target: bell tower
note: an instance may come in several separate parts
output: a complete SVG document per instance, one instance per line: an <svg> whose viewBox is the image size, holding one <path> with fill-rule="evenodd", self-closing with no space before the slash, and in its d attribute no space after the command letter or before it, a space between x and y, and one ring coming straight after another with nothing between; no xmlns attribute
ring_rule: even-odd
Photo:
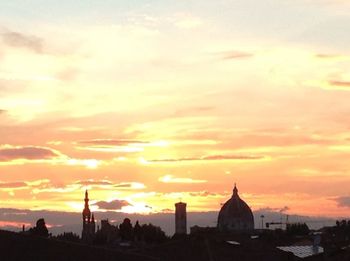
<svg viewBox="0 0 350 261"><path fill-rule="evenodd" d="M83 225L88 224L90 223L91 213L90 209L89 208L89 203L88 192L86 189L85 193L85 197L84 202L85 200L85 205L82 213L83 219Z"/></svg>
<svg viewBox="0 0 350 261"><path fill-rule="evenodd" d="M187 234L187 217L186 208L187 204L182 202L179 202L175 204L175 234Z"/></svg>
<svg viewBox="0 0 350 261"><path fill-rule="evenodd" d="M91 243L95 234L95 220L93 212L92 214L89 208L89 203L88 192L86 189L85 193L85 197L84 201L85 203L84 208L82 212L83 225L82 236L82 240L87 243Z"/></svg>

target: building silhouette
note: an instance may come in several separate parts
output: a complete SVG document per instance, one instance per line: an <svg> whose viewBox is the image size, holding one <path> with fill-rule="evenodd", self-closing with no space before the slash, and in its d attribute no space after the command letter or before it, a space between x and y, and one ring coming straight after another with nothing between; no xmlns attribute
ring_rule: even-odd
<svg viewBox="0 0 350 261"><path fill-rule="evenodd" d="M238 190L235 183L233 191L232 197L223 205L219 213L217 226L220 231L248 231L254 229L254 219L252 211L248 205L240 198L238 194Z"/></svg>
<svg viewBox="0 0 350 261"><path fill-rule="evenodd" d="M93 241L95 234L95 223L94 214L90 212L89 205L88 191L86 189L85 196L85 200L84 198L85 204L82 214L83 221L82 240L87 243L91 243Z"/></svg>
<svg viewBox="0 0 350 261"><path fill-rule="evenodd" d="M179 202L175 204L175 234L187 234L187 226L186 207L186 203L180 202Z"/></svg>

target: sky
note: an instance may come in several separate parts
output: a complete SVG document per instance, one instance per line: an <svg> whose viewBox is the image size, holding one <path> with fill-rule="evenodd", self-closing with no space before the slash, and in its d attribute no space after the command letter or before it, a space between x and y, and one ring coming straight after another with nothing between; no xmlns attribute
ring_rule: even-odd
<svg viewBox="0 0 350 261"><path fill-rule="evenodd" d="M350 33L350 2L338 0L216 0L175 0L101 1L6 0L1 2L0 17L0 207L5 208L73 212L82 212L84 192L88 188L91 210L149 214L174 212L174 202L185 201L190 212L215 211L230 198L235 182L241 196L253 210L272 209L285 213L311 216L340 217L349 216L350 210L350 130Z"/></svg>

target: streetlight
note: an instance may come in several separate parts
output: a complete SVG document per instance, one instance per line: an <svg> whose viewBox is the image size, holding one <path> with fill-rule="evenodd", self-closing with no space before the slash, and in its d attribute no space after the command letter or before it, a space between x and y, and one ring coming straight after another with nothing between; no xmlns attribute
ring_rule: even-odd
<svg viewBox="0 0 350 261"><path fill-rule="evenodd" d="M263 229L264 228L263 223L264 217L266 216L262 215L260 216L261 220L261 229Z"/></svg>

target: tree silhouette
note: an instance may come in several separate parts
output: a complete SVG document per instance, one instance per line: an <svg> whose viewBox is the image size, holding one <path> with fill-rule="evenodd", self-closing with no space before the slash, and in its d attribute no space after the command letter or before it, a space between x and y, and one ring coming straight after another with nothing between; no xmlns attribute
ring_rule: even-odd
<svg viewBox="0 0 350 261"><path fill-rule="evenodd" d="M124 240L131 241L133 238L133 228L131 222L129 218L125 218L122 224L119 225L120 235L122 240Z"/></svg>
<svg viewBox="0 0 350 261"><path fill-rule="evenodd" d="M49 235L48 230L46 226L45 221L42 217L41 219L37 220L36 225L34 228L32 228L29 230L30 234L37 236L46 237L50 236Z"/></svg>
<svg viewBox="0 0 350 261"><path fill-rule="evenodd" d="M100 230L96 232L93 242L94 245L106 245L108 242L107 238L107 234L105 232L104 234L102 230Z"/></svg>
<svg viewBox="0 0 350 261"><path fill-rule="evenodd" d="M287 224L287 226L286 230L287 234L292 235L308 235L310 231L306 223L294 223L292 224Z"/></svg>
<svg viewBox="0 0 350 261"><path fill-rule="evenodd" d="M145 224L141 226L141 231L144 241L148 243L159 243L163 242L168 239L164 232L160 227L152 225L153 224Z"/></svg>
<svg viewBox="0 0 350 261"><path fill-rule="evenodd" d="M136 221L136 224L135 224L133 232L134 236L134 240L136 241L140 241L142 237L142 228L139 224L139 221Z"/></svg>
<svg viewBox="0 0 350 261"><path fill-rule="evenodd" d="M60 234L55 237L58 240L73 242L80 242L80 237L76 234L72 232L65 232L62 234Z"/></svg>

